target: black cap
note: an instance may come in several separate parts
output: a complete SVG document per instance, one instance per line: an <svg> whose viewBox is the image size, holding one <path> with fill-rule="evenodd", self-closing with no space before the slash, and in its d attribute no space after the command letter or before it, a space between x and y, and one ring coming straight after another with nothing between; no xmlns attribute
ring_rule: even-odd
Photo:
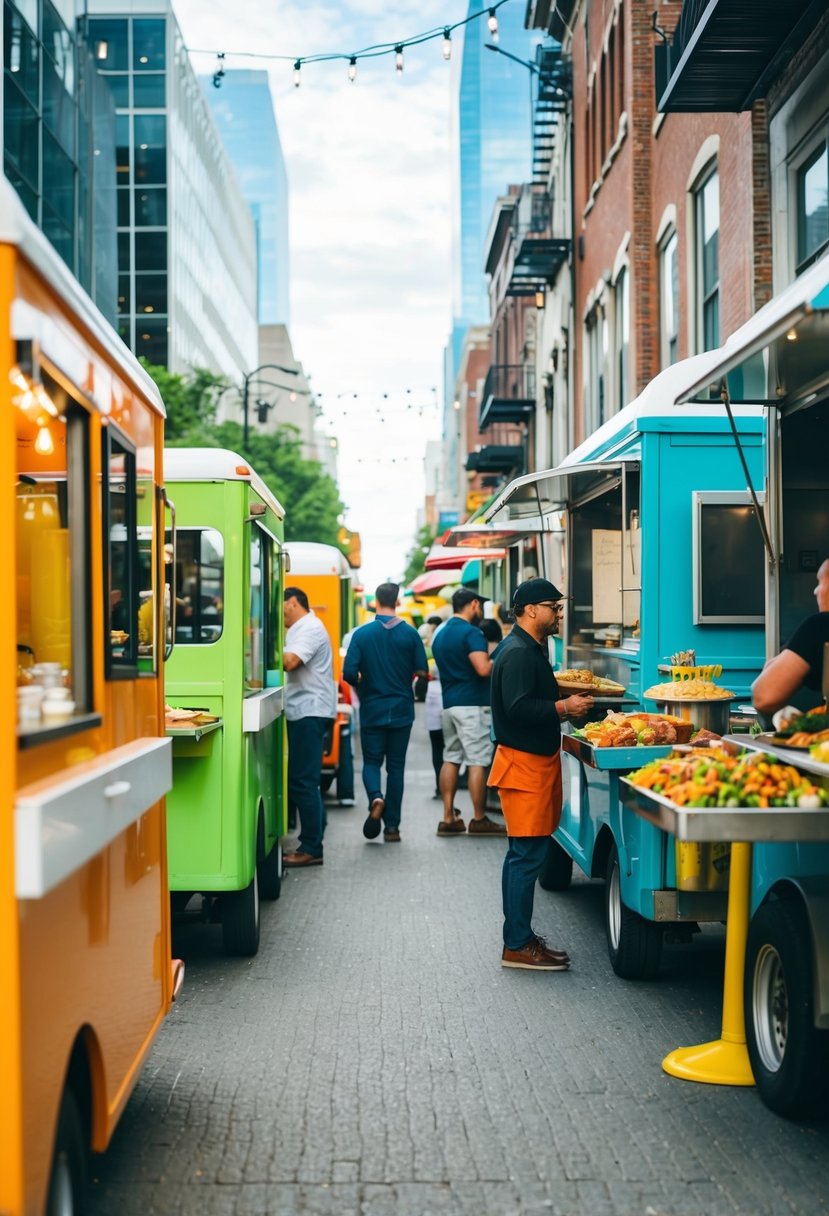
<svg viewBox="0 0 829 1216"><path fill-rule="evenodd" d="M547 579L538 577L530 579L520 584L516 589L513 595L512 602L513 607L552 601L557 602L564 598L561 592Z"/></svg>
<svg viewBox="0 0 829 1216"><path fill-rule="evenodd" d="M486 602L488 597L471 588L465 587L461 587L452 595L452 607L454 613L458 613L474 601Z"/></svg>

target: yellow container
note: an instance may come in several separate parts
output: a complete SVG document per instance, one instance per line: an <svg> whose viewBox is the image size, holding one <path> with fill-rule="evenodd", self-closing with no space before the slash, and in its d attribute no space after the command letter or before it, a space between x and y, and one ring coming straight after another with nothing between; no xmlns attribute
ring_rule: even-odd
<svg viewBox="0 0 829 1216"><path fill-rule="evenodd" d="M700 843L676 841L676 885L678 890L687 891L723 891L728 889L731 845L727 843Z"/></svg>

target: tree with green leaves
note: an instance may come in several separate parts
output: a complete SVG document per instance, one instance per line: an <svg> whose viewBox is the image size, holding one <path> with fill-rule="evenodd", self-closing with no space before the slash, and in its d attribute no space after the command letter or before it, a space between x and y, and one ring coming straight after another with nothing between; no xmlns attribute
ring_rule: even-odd
<svg viewBox="0 0 829 1216"><path fill-rule="evenodd" d="M165 442L170 447L206 446L231 449L245 457L285 509L285 535L287 541L314 541L339 547L338 534L344 509L336 483L318 462L303 456L300 434L296 427L285 424L272 433L250 432L247 448L243 445L243 427L233 421L215 422L221 393L234 388L227 380L204 369L196 369L186 377L145 362L145 368L156 383L167 407Z"/></svg>
<svg viewBox="0 0 829 1216"><path fill-rule="evenodd" d="M436 538L436 531L428 525L424 525L419 530L416 536L414 545L407 555L407 565L403 577L404 585L408 586L425 568L425 561L430 549Z"/></svg>

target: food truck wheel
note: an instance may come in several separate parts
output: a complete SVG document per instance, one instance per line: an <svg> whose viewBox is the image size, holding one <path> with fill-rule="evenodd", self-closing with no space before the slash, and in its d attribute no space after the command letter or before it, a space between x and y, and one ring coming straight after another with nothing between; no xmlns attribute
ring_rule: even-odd
<svg viewBox="0 0 829 1216"><path fill-rule="evenodd" d="M274 844L269 854L264 855L264 819L260 812L258 854L260 858L257 868L260 894L261 898L273 901L278 900L281 894L282 864L282 848L278 839Z"/></svg>
<svg viewBox="0 0 829 1216"><path fill-rule="evenodd" d="M622 901L620 871L617 847L614 843L611 847L607 866L605 896L606 930L609 958L614 971L618 976L628 979L651 979L657 975L660 963L663 937L662 926L643 917L625 906Z"/></svg>
<svg viewBox="0 0 829 1216"><path fill-rule="evenodd" d="M538 882L545 891L567 891L571 885L573 866L573 859L554 838L550 836L546 856L539 874Z"/></svg>
<svg viewBox="0 0 829 1216"><path fill-rule="evenodd" d="M81 1118L77 1102L71 1090L67 1088L63 1095L58 1121L55 1147L52 1162L46 1211L46 1216L79 1216L83 1209L86 1180L86 1150Z"/></svg>
<svg viewBox="0 0 829 1216"><path fill-rule="evenodd" d="M782 899L762 905L752 918L747 939L744 997L747 1046L756 1084L765 1104L780 1115L797 1118L813 1114L826 1104L827 1083L829 1079L829 1032L815 1028L814 1022L811 932L805 910L798 901Z"/></svg>
<svg viewBox="0 0 829 1216"><path fill-rule="evenodd" d="M260 935L260 908L258 875L256 871L250 884L243 891L223 893L222 898L222 924L223 942L226 953L235 956L252 957L257 953Z"/></svg>

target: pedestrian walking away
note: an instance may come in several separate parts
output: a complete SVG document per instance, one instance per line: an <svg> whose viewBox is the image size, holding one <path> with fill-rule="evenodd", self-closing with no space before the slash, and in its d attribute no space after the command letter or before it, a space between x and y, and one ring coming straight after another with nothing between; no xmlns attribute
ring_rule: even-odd
<svg viewBox="0 0 829 1216"><path fill-rule="evenodd" d="M415 629L396 615L399 585L383 582L375 591L375 618L355 631L345 658L342 677L358 691L360 703L360 731L363 759L363 780L368 801L368 814L362 831L367 839L375 839L383 828L385 842L399 842L406 754L414 716L413 679L428 675L427 658L422 640ZM385 761L387 786L383 790L382 769Z"/></svg>
<svg viewBox="0 0 829 1216"><path fill-rule="evenodd" d="M320 778L326 733L332 725L337 709L337 692L334 680L331 644L325 627L311 609L306 593L298 587L286 587L284 593L284 618L286 629L283 659L286 676L285 701L288 741L288 795L290 803L297 808L301 832L296 849L283 855L283 865L296 868L322 865L325 812L320 787Z"/></svg>
<svg viewBox="0 0 829 1216"><path fill-rule="evenodd" d="M482 629L484 597L470 588L459 588L452 597L453 616L436 632L432 644L433 655L439 671L443 696L442 724L444 749L439 786L443 801L443 815L436 832L441 836L459 836L467 831L463 819L455 815L454 803L461 763L465 762L468 770L468 787L473 805L473 816L469 823L468 834L478 836L506 835L506 829L486 816L486 770L492 760L493 746L491 737L490 680L492 663Z"/></svg>
<svg viewBox="0 0 829 1216"><path fill-rule="evenodd" d="M533 578L518 585L512 600L515 626L493 654L491 705L496 748L488 784L498 788L507 825L508 847L502 871L502 893L504 918L502 966L547 971L567 970L571 962L566 950L552 949L532 929L535 884L545 858L549 839L557 827L561 812L560 724L563 718L582 719L594 704L591 696L572 695L562 700L548 656L547 639L558 632L563 597L556 587L545 578Z"/></svg>

